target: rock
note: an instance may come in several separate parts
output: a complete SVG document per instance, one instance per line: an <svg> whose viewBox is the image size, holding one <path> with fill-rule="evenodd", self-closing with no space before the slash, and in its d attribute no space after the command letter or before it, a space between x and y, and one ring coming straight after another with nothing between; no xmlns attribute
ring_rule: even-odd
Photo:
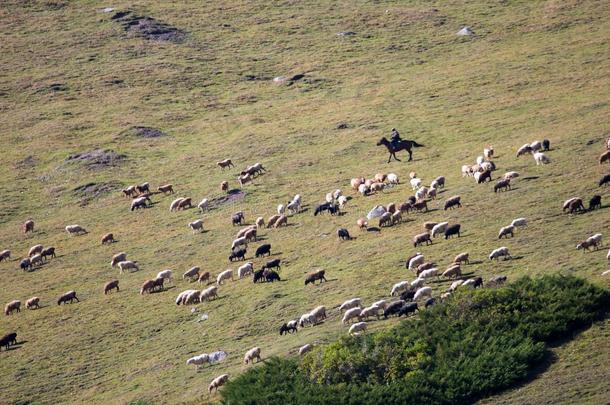
<svg viewBox="0 0 610 405"><path fill-rule="evenodd" d="M336 34L339 36L345 37L349 36L353 36L357 34L356 33L352 31L343 31L345 32L340 32Z"/></svg>
<svg viewBox="0 0 610 405"><path fill-rule="evenodd" d="M474 32L470 27L466 26L464 27L456 33L456 35L461 36L469 36L474 35Z"/></svg>
<svg viewBox="0 0 610 405"><path fill-rule="evenodd" d="M115 10L116 9L111 7L107 7L103 9L102 8L102 12L107 13L109 13Z"/></svg>
<svg viewBox="0 0 610 405"><path fill-rule="evenodd" d="M386 212L386 208L385 207L381 205L377 205L366 215L369 220L380 217Z"/></svg>
<svg viewBox="0 0 610 405"><path fill-rule="evenodd" d="M347 129L349 128L349 124L345 123L342 123L338 124L335 128L335 129L340 130Z"/></svg>

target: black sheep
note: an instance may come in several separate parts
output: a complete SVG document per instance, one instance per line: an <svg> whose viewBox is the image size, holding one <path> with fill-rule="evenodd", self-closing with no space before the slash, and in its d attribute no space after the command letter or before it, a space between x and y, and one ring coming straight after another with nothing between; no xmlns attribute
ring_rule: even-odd
<svg viewBox="0 0 610 405"><path fill-rule="evenodd" d="M610 174L607 174L600 179L599 184L600 187L605 184L610 183Z"/></svg>
<svg viewBox="0 0 610 405"><path fill-rule="evenodd" d="M271 247L271 245L269 244L263 244L256 249L255 256L257 258L261 256L264 256L265 254L270 255Z"/></svg>
<svg viewBox="0 0 610 405"><path fill-rule="evenodd" d="M325 211L329 210L331 206L331 203L327 203L329 202L325 203L324 203L317 206L314 212L314 216L318 216L316 215L321 214Z"/></svg>
<svg viewBox="0 0 610 405"><path fill-rule="evenodd" d="M494 185L494 193L496 193L503 190L506 191L507 189L510 190L510 180L508 179L503 179L499 181Z"/></svg>
<svg viewBox="0 0 610 405"><path fill-rule="evenodd" d="M274 271L265 271L264 274L265 278L267 282L281 281L280 277L278 273Z"/></svg>
<svg viewBox="0 0 610 405"><path fill-rule="evenodd" d="M31 262L29 258L25 258L27 259L23 259L20 263L20 268L25 271L25 270L33 268Z"/></svg>
<svg viewBox="0 0 610 405"><path fill-rule="evenodd" d="M49 247L45 249L41 252L41 255L44 260L48 256L55 258L56 257L55 248L53 247Z"/></svg>
<svg viewBox="0 0 610 405"><path fill-rule="evenodd" d="M389 316L398 314L401 309L405 303L406 302L402 300L398 300L388 305L384 311L384 317L386 320Z"/></svg>
<svg viewBox="0 0 610 405"><path fill-rule="evenodd" d="M297 332L297 328L296 325L288 326L287 323L284 323L280 328L280 335L281 335L289 333Z"/></svg>
<svg viewBox="0 0 610 405"><path fill-rule="evenodd" d="M262 270L267 270L272 268L276 268L281 269L281 259L276 259L269 261L264 265L262 266Z"/></svg>
<svg viewBox="0 0 610 405"><path fill-rule="evenodd" d="M239 212L232 215L232 225L242 225L242 222L244 218L244 214L241 212Z"/></svg>
<svg viewBox="0 0 610 405"><path fill-rule="evenodd" d="M265 277L264 274L264 270L258 270L253 273L253 282L256 283L260 281L264 281Z"/></svg>
<svg viewBox="0 0 610 405"><path fill-rule="evenodd" d="M445 230L444 236L445 234L445 239L447 239L451 236L457 234L459 238L460 236L460 231L461 225L459 224L455 224L450 226Z"/></svg>
<svg viewBox="0 0 610 405"><path fill-rule="evenodd" d="M427 308L436 304L436 298L430 298L426 300L425 304L425 308Z"/></svg>
<svg viewBox="0 0 610 405"><path fill-rule="evenodd" d="M542 142L542 150L545 151L549 151L550 149L550 141L548 139L544 139Z"/></svg>
<svg viewBox="0 0 610 405"><path fill-rule="evenodd" d="M229 259L231 262L235 260L245 260L246 250L247 249L241 249L233 253L232 251L230 255L229 254Z"/></svg>
<svg viewBox="0 0 610 405"><path fill-rule="evenodd" d="M411 313L415 313L416 310L418 310L418 304L415 302L408 302L402 306L398 312L398 316L407 316Z"/></svg>
<svg viewBox="0 0 610 405"><path fill-rule="evenodd" d="M416 291L412 290L408 290L403 292L402 292L400 296L400 299L406 302L411 301L414 297Z"/></svg>
<svg viewBox="0 0 610 405"><path fill-rule="evenodd" d="M482 287L483 283L483 281L482 277L476 277L473 285L474 288Z"/></svg>
<svg viewBox="0 0 610 405"><path fill-rule="evenodd" d="M589 210L593 210L596 208L600 208L601 210L601 203L602 197L599 195L595 195L590 199L589 204Z"/></svg>
<svg viewBox="0 0 610 405"><path fill-rule="evenodd" d="M0 347L4 346L8 351L10 345L13 344L13 345L17 344L17 339L16 341L17 333L13 332L3 336L0 340Z"/></svg>
<svg viewBox="0 0 610 405"><path fill-rule="evenodd" d="M351 238L347 229L343 228L341 228L337 230L337 234L340 239L345 240L351 240Z"/></svg>

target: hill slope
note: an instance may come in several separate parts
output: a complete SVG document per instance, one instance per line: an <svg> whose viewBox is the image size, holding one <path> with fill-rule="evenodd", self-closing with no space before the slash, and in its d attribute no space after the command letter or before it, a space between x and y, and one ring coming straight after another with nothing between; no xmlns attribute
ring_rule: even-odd
<svg viewBox="0 0 610 405"><path fill-rule="evenodd" d="M240 373L243 352L258 344L264 356L293 354L304 343L329 341L345 331L334 308L327 323L278 340L277 327L321 303L332 309L348 298L359 295L367 303L388 295L393 282L414 277L403 268L404 259L414 253L410 238L421 231L423 221L461 222L464 237L420 248L443 268L458 252L469 251L476 264L467 267L467 274L520 276L556 272L574 273L609 287L608 279L599 276L608 266L602 251L582 255L573 246L589 235L609 229L608 208L581 215L561 215L561 203L569 197L603 193L605 208L610 195L596 183L609 169L596 163L608 133L610 6L604 1L428 2L240 2L168 5L117 1L108 14L94 1L14 1L1 4L0 136L4 144L0 172L0 249L12 249L13 261L0 263L6 287L0 291L0 302L41 296L43 308L0 319L0 331L16 330L25 342L19 349L0 353L0 386L4 402L128 402L142 397L156 403L207 399L207 383L219 373ZM309 210L289 219L289 227L260 232L283 263L281 283L254 285L246 279L220 287L221 299L198 307L211 318L198 324L188 308L175 306L175 295L190 286L178 276L194 264L214 275L228 267L227 254L237 229L230 225L230 213L243 209L250 224L258 215L267 217L298 192ZM311 215L326 193L340 187L348 195L349 178L393 171L405 182L412 169L427 183L440 174L447 178L447 188L426 214L410 214L407 222L380 232L358 233L354 222L376 204L404 201L412 192L406 183L369 198L354 194L341 217ZM218 184L225 179L235 189L237 171L259 160L269 171L244 188L244 198L219 204L203 216L195 210L168 213L171 196L155 195L153 208L129 213L129 201L119 194L122 187L149 181L153 187L172 182L179 196L222 198ZM472 164L487 143L495 146L498 173L516 169L522 175L510 192L494 195L490 185L478 185L460 175L461 164ZM374 144L393 127L426 146L414 151L415 161L386 163L386 151ZM146 39L156 30L135 30L113 14L124 10L179 29L175 42ZM20 272L17 261L36 243L57 247L58 257L34 272ZM552 140L551 165L536 167L531 157L514 158L517 147L542 137ZM175 270L177 288L143 297L137 293L142 283L167 267ZM230 354L226 362L196 372L183 364L189 356L221 348ZM120 250L141 264L140 272L121 275L107 263ZM505 242L496 241L498 228L523 215L530 225ZM327 269L329 283L304 289L303 275L317 267ZM491 249L507 245L516 259L491 264L486 258ZM82 303L58 307L53 300L69 289L77 290ZM461 194L465 207L447 213L437 208L448 196ZM118 277L122 292L104 297L103 283ZM342 244L334 235L339 226L347 227L358 238ZM193 235L186 224L202 216L208 233ZM62 228L77 222L91 233L71 238ZM29 217L36 221L36 233L23 235L18 228ZM134 126L160 129L166 136L142 137ZM476 35L465 39L454 35L463 25L471 25ZM214 164L231 157L238 167L224 172ZM100 247L99 238L112 231L119 242ZM272 78L305 74L300 80L278 85ZM566 385L555 381L544 388L561 392ZM107 151L99 156L67 157L99 150ZM449 282L433 283L436 292L446 289ZM598 375L608 375L608 366L601 364ZM372 329L386 327L386 322L372 322Z"/></svg>

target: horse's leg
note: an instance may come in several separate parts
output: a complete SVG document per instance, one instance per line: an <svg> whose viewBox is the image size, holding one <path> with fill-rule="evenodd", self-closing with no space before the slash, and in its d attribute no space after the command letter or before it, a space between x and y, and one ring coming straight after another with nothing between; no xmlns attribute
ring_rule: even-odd
<svg viewBox="0 0 610 405"><path fill-rule="evenodd" d="M390 152L389 157L387 163L390 163L390 161L392 157L393 154Z"/></svg>
<svg viewBox="0 0 610 405"><path fill-rule="evenodd" d="M393 152L394 159L398 161L402 161L401 160L397 158L395 152Z"/></svg>
<svg viewBox="0 0 610 405"><path fill-rule="evenodd" d="M407 151L409 154L409 161L412 161L412 151L409 149L407 149Z"/></svg>

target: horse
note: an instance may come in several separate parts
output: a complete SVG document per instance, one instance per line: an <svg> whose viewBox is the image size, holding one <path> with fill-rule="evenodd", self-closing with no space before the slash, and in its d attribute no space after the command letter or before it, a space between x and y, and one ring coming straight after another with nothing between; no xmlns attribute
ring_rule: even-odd
<svg viewBox="0 0 610 405"><path fill-rule="evenodd" d="M413 140L403 140L399 141L397 145L394 145L388 140L384 137L383 137L377 142L377 146L382 145L386 147L390 155L389 154L388 164L393 156L395 160L399 161L401 160L396 157L395 153L400 151L405 150L409 153L409 161L412 161L412 150L411 152L412 147L423 147L424 145L419 144Z"/></svg>

